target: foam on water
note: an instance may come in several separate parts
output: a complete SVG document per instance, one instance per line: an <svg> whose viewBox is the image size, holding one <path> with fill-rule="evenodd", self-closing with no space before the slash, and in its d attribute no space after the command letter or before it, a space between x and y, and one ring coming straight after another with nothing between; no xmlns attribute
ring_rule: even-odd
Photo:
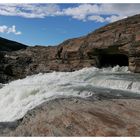
<svg viewBox="0 0 140 140"><path fill-rule="evenodd" d="M26 78L21 80L17 80L5 85L0 90L0 121L13 121L22 117L26 114L27 111L46 101L56 98L64 96L69 97L69 96L80 97L84 98L92 95L91 94L86 88L90 85L94 88L95 87L101 87L114 89L118 89L140 93L140 81L139 79L135 79L135 75L133 75L128 71L128 67L121 67L117 66L113 68L110 68L112 67L102 69L94 68L96 67L89 68L85 68L81 70L73 72L54 72L50 73L42 74L41 73L36 75L26 77ZM81 93L80 88L84 89L85 88ZM80 87L78 91L77 87Z"/></svg>

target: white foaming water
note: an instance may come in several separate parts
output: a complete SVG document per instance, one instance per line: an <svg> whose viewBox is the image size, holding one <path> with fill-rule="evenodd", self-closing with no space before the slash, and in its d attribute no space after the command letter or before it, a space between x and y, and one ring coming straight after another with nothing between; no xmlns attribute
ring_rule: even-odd
<svg viewBox="0 0 140 140"><path fill-rule="evenodd" d="M81 70L73 72L56 72L43 74L39 74L31 76L26 77L26 78L21 80L17 80L5 85L0 90L0 120L1 122L6 121L13 121L22 117L25 115L27 111L46 101L56 98L64 96L69 97L69 96L80 97L84 98L92 95L91 94L88 90L87 92L86 87L88 86L97 87L101 87L115 89L128 90L134 92L140 93L140 81L135 79L135 76L131 75L132 74L128 71L128 67L121 67L117 66L113 68L109 68L99 69L94 67L90 68L85 68ZM85 88L86 89L85 90L75 89L79 87ZM128 79L125 78L128 77Z"/></svg>

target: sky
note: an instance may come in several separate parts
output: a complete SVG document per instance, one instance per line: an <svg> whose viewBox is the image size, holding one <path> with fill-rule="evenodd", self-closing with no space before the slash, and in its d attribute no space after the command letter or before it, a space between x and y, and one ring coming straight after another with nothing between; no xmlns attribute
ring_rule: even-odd
<svg viewBox="0 0 140 140"><path fill-rule="evenodd" d="M96 29L113 22L133 15L140 14L140 4L92 4L56 4L51 4L0 4L0 37L2 37L32 46L37 45L46 45L44 46L52 45L56 45L62 42L67 39L74 38L86 35Z"/></svg>

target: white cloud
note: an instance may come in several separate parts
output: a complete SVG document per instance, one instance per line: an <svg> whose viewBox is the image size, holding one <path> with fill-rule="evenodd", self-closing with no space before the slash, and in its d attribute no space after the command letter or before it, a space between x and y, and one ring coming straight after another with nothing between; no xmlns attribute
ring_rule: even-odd
<svg viewBox="0 0 140 140"><path fill-rule="evenodd" d="M22 33L20 31L16 31L16 26L14 25L10 26L12 27L5 26L7 25L3 25L1 26L0 27L0 33L5 33L9 34L12 33L16 35L20 35Z"/></svg>
<svg viewBox="0 0 140 140"><path fill-rule="evenodd" d="M0 27L0 33L4 33L7 32L7 26L3 25L1 26Z"/></svg>
<svg viewBox="0 0 140 140"><path fill-rule="evenodd" d="M91 14L98 11L98 7L95 3L94 5L90 4L80 4L79 6L65 9L62 10L63 15L71 16L76 19L82 20L86 20L85 19L88 14Z"/></svg>
<svg viewBox="0 0 140 140"><path fill-rule="evenodd" d="M113 15L111 16L110 16L106 18L105 19L106 22L113 22L127 17L123 16L119 16Z"/></svg>
<svg viewBox="0 0 140 140"><path fill-rule="evenodd" d="M0 4L0 15L11 16L20 16L26 18L43 18L51 16L69 16L75 19L83 21L87 21L106 22L111 22L116 21L123 18L137 14L140 14L140 4L116 4L112 3L114 4L87 4L71 5L67 8L61 7L61 5L57 4Z"/></svg>
<svg viewBox="0 0 140 140"><path fill-rule="evenodd" d="M92 21L101 22L105 22L105 19L103 17L96 15L91 15L93 16L88 16L88 18L87 19Z"/></svg>
<svg viewBox="0 0 140 140"><path fill-rule="evenodd" d="M68 9L63 9L63 14L66 15L71 16L71 17L76 19L85 21L88 20L99 22L112 22L116 21L120 19L127 18L125 17L131 16L136 14L140 14L140 4L80 4L80 5L76 7L66 8Z"/></svg>
<svg viewBox="0 0 140 140"><path fill-rule="evenodd" d="M53 16L59 14L60 9L58 8L60 7L55 4L0 4L0 15L15 16L19 16L27 18L43 18L47 16Z"/></svg>
<svg viewBox="0 0 140 140"><path fill-rule="evenodd" d="M88 16L88 18L87 19L92 21L101 22L101 23L105 22L109 22L109 23L122 19L127 17L117 16L115 15L109 16L105 18L101 17L103 16L96 15L92 15L94 16Z"/></svg>

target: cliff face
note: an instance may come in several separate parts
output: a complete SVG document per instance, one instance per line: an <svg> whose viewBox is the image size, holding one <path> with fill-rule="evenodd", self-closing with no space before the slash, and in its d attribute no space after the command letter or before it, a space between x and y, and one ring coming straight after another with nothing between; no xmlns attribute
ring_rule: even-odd
<svg viewBox="0 0 140 140"><path fill-rule="evenodd" d="M59 45L59 51L58 55L60 59L65 60L66 60L70 63L74 64L76 65L71 67L75 69L79 67L91 66L95 66L100 67L104 66L113 65L112 66L117 64L122 65L128 65L130 70L134 72L140 72L140 42L140 15L136 15L136 16L131 17L108 25L97 30L82 38L74 39L66 41L63 43Z"/></svg>
<svg viewBox="0 0 140 140"><path fill-rule="evenodd" d="M135 72L140 72L140 14L135 16L131 17L113 23L99 29L83 37L68 40L55 47L49 47L37 46L17 51L1 53L0 56L0 82L7 82L7 81L25 77L28 75L35 74L40 72L61 71L71 71L78 70L84 67L89 67L93 66L100 67L113 66L117 65L124 66L129 66L130 71Z"/></svg>

